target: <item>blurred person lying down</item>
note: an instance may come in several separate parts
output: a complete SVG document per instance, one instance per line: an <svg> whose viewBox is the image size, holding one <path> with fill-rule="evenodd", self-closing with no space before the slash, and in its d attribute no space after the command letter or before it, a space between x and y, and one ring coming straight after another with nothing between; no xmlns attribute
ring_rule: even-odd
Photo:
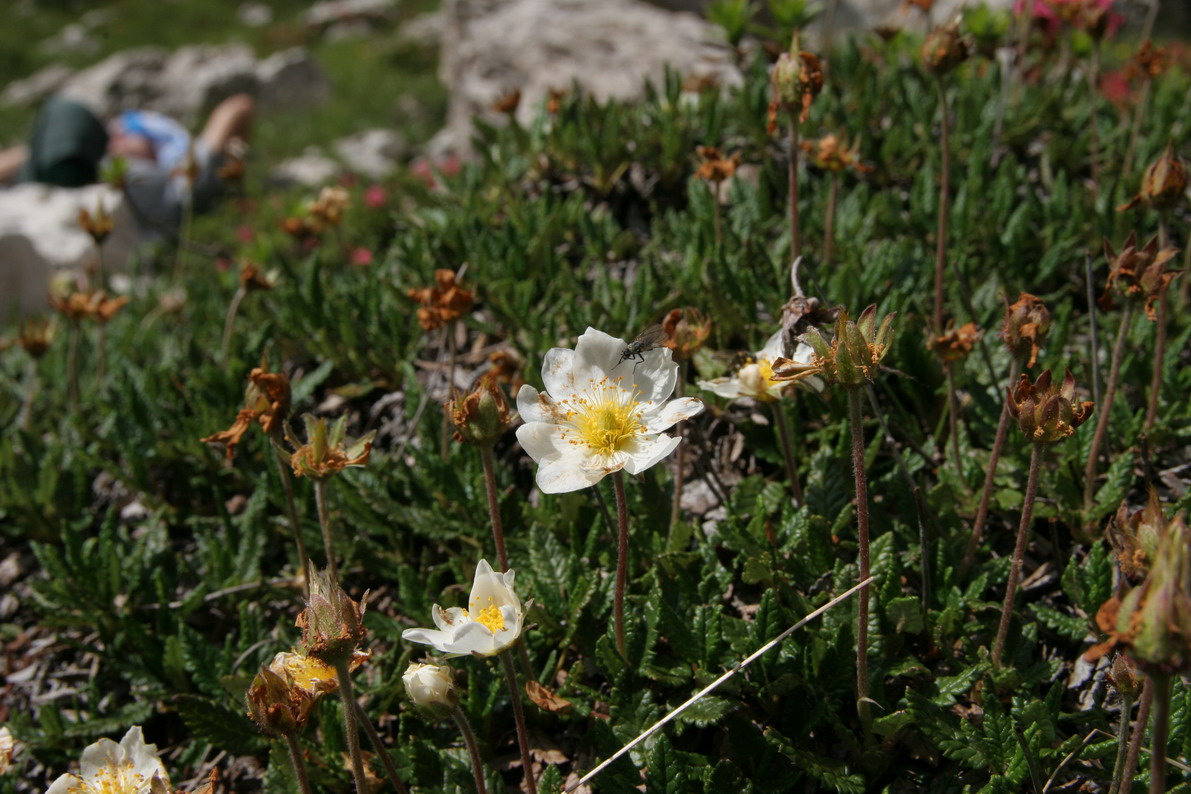
<svg viewBox="0 0 1191 794"><path fill-rule="evenodd" d="M105 125L83 104L63 97L51 97L39 111L28 145L0 151L0 182L37 182L63 187L77 187L98 182L101 166L115 158L124 160L123 188L145 235L175 235L189 201L196 212L206 211L215 204L223 185L218 173L229 156L239 156L247 146L255 104L248 94L238 94L219 102L196 139L178 122L162 114L146 110L123 111Z"/></svg>

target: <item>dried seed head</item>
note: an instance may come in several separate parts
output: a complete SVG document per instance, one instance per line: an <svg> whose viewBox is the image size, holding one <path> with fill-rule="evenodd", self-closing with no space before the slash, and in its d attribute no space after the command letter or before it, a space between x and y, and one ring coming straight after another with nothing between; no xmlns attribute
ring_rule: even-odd
<svg viewBox="0 0 1191 794"><path fill-rule="evenodd" d="M1146 508L1130 513L1127 502L1122 502L1107 528L1107 537L1115 553L1122 574L1130 584L1139 584L1150 569L1162 531L1168 524L1156 491L1151 486Z"/></svg>
<svg viewBox="0 0 1191 794"><path fill-rule="evenodd" d="M1036 361L1039 350L1050 327L1050 314L1040 298L1023 292L1013 304L1007 304L1001 331L1001 337L1010 353L1019 358L1027 356L1026 368L1032 368Z"/></svg>
<svg viewBox="0 0 1191 794"><path fill-rule="evenodd" d="M368 633L362 622L368 594L359 602L354 601L332 580L329 571L316 571L311 564L312 574L306 608L298 616L296 624L303 632L301 647L302 655L313 657L335 668L341 663L349 664L358 657L357 650Z"/></svg>
<svg viewBox="0 0 1191 794"><path fill-rule="evenodd" d="M920 50L920 56L926 70L940 77L948 73L968 58L968 46L964 38L960 35L957 23L936 28L928 34Z"/></svg>
<svg viewBox="0 0 1191 794"><path fill-rule="evenodd" d="M1183 271L1170 269L1168 265L1178 252L1175 248L1158 249L1157 237L1152 238L1142 249L1137 247L1135 234L1131 233L1119 254L1105 239L1105 254L1110 266L1104 292L1097 302L1102 308L1109 311L1115 307L1114 293L1128 301L1143 302L1146 315L1151 322L1157 322L1156 304L1169 285Z"/></svg>
<svg viewBox="0 0 1191 794"><path fill-rule="evenodd" d="M472 308L474 301L473 293L464 289L456 280L455 272L448 269L437 269L434 275L436 286L419 289L411 289L407 291L408 297L420 305L417 311L418 322L424 330L431 331L457 319Z"/></svg>
<svg viewBox="0 0 1191 794"><path fill-rule="evenodd" d="M930 347L935 354L942 362L952 362L967 357L972 351L982 335L982 331L978 330L974 322L970 322L957 329L953 329L942 335L934 337L931 341Z"/></svg>
<svg viewBox="0 0 1191 794"><path fill-rule="evenodd" d="M444 407L455 427L454 437L457 441L482 446L492 446L507 432L511 423L508 403L493 374L489 373L482 377L472 392L445 403Z"/></svg>
<svg viewBox="0 0 1191 794"><path fill-rule="evenodd" d="M774 362L774 381L795 381L814 375L821 375L830 382L849 388L860 387L875 380L879 365L888 352L893 333L892 324L893 314L886 315L878 328L876 321L877 306L870 304L853 323L846 311L841 309L836 320L835 333L829 344L815 327L799 338L815 351L810 363L802 364L788 358L780 358Z"/></svg>
<svg viewBox="0 0 1191 794"><path fill-rule="evenodd" d="M349 467L363 467L368 461L376 431L370 432L350 445L345 442L346 416L341 416L329 429L324 418L304 413L303 418L306 430L307 444L299 445L291 440L297 448L290 459L295 475L318 480L328 478Z"/></svg>
<svg viewBox="0 0 1191 794"><path fill-rule="evenodd" d="M689 360L706 342L709 337L712 325L711 319L698 309L693 307L672 310L663 318L662 327L671 339L668 346L672 349L675 360Z"/></svg>
<svg viewBox="0 0 1191 794"><path fill-rule="evenodd" d="M1119 212L1143 205L1162 211L1172 209L1182 198L1186 190L1188 182L1187 170L1185 161L1175 154L1172 143L1168 143L1162 155L1144 170L1140 192L1128 202L1118 208Z"/></svg>
<svg viewBox="0 0 1191 794"><path fill-rule="evenodd" d="M1050 370L1045 370L1033 384L1024 372L1015 388L1008 390L1008 410L1028 440L1038 443L1056 443L1068 437L1092 415L1094 402L1075 400L1075 380L1068 369L1061 384L1054 384Z"/></svg>
<svg viewBox="0 0 1191 794"><path fill-rule="evenodd" d="M824 78L819 57L813 54L799 49L799 38L797 32L792 39L790 50L781 54L771 73L772 103L770 112L775 112L778 107L788 112L799 111L799 122L806 122L811 105L823 88Z"/></svg>

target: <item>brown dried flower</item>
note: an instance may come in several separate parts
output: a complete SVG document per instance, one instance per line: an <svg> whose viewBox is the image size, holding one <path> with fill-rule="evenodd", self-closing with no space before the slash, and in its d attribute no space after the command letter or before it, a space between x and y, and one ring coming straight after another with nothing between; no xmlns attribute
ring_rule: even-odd
<svg viewBox="0 0 1191 794"><path fill-rule="evenodd" d="M200 441L212 443L222 443L226 445L226 455L229 460L233 459L235 447L254 422L259 424L267 435L275 439L281 436L290 409L291 389L289 378L285 374L268 372L266 360L260 366L253 369L249 376L249 384L245 393L245 407L238 413L235 421L229 429L218 432Z"/></svg>
<svg viewBox="0 0 1191 794"><path fill-rule="evenodd" d="M1152 238L1143 248L1137 248L1135 233L1131 233L1120 253L1116 252L1106 238L1104 245L1110 269L1103 295L1099 298L1098 303L1104 310L1115 309L1114 291L1130 301L1144 301L1144 309L1147 317L1152 323L1157 321L1155 304L1170 284L1183 271L1167 269L1167 264L1179 253L1177 248L1158 249L1157 237Z"/></svg>
<svg viewBox="0 0 1191 794"><path fill-rule="evenodd" d="M969 355L981 337L983 332L978 329L974 322L970 322L957 329L950 330L944 334L933 338L930 345L933 352L944 362L951 362L959 360Z"/></svg>
<svg viewBox="0 0 1191 794"><path fill-rule="evenodd" d="M697 308L687 307L673 310L664 317L661 326L670 338L666 346L670 347L675 358L679 360L689 360L706 342L711 332L711 319Z"/></svg>
<svg viewBox="0 0 1191 794"><path fill-rule="evenodd" d="M1001 331L1001 338L1011 354L1019 358L1028 355L1027 368L1032 368L1035 364L1040 347L1050 327L1050 314L1041 299L1023 291L1012 305L1007 303Z"/></svg>
<svg viewBox="0 0 1191 794"><path fill-rule="evenodd" d="M1162 155L1144 170L1140 192L1128 202L1118 207L1118 212L1131 209L1142 204L1160 210L1170 210L1183 197L1188 183L1187 169L1185 161L1174 153L1173 144L1169 142Z"/></svg>
<svg viewBox="0 0 1191 794"><path fill-rule="evenodd" d="M836 319L835 333L829 344L814 326L799 338L813 349L813 354L809 363L803 363L791 358L778 358L774 363L772 380L776 382L795 381L817 375L824 377L828 382L849 388L861 387L875 380L879 365L889 351L893 333L892 322L894 314L886 315L878 328L876 321L877 306L871 305L853 322L846 311L840 310Z"/></svg>
<svg viewBox="0 0 1191 794"><path fill-rule="evenodd" d="M419 289L411 289L407 291L408 297L421 305L417 312L418 322L424 330L431 331L457 319L470 309L474 302L474 295L457 283L455 272L448 269L437 269L434 275L436 286Z"/></svg>
<svg viewBox="0 0 1191 794"><path fill-rule="evenodd" d="M813 164L820 168L833 173L839 173L850 169L858 173L870 172L874 170L871 166L865 165L859 161L859 142L854 142L850 148L846 141L833 134L828 134L817 140L805 141L801 143L801 147L810 157Z"/></svg>
<svg viewBox="0 0 1191 794"><path fill-rule="evenodd" d="M1032 384L1027 374L1023 373L1015 389L1007 389L1009 411L1028 440L1038 443L1057 443L1072 435L1077 427L1084 423L1092 414L1095 404L1090 401L1076 401L1075 396L1075 380L1068 369L1061 384L1054 384L1050 370L1046 370Z"/></svg>
<svg viewBox="0 0 1191 794"><path fill-rule="evenodd" d="M245 261L241 266L238 277L240 285L245 291L263 291L272 290L276 285L276 280L273 274L264 272L257 264Z"/></svg>
<svg viewBox="0 0 1191 794"><path fill-rule="evenodd" d="M920 50L920 54L924 67L930 72L940 76L947 74L968 58L968 47L966 41L959 33L958 24L953 24L936 28L928 34Z"/></svg>
<svg viewBox="0 0 1191 794"><path fill-rule="evenodd" d="M1161 76L1168 68L1170 64L1170 59L1167 48L1154 45L1152 41L1146 40L1133 56L1126 69L1127 76L1131 80L1139 78L1146 80L1151 80Z"/></svg>
<svg viewBox="0 0 1191 794"><path fill-rule="evenodd" d="M700 162L694 177L717 185L733 178L741 158L740 152L736 152L727 158L717 147L697 146L697 152Z"/></svg>
<svg viewBox="0 0 1191 794"><path fill-rule="evenodd" d="M817 55L800 50L797 32L793 37L789 51L781 54L771 73L772 98L770 108L770 133L776 126L776 111L780 109L790 112L799 111L799 121L804 122L808 119L810 107L823 88L824 78L820 61Z"/></svg>
<svg viewBox="0 0 1191 794"><path fill-rule="evenodd" d="M491 103L491 108L496 112L509 116L513 115L517 110L521 102L522 94L521 89L515 88L500 96Z"/></svg>
<svg viewBox="0 0 1191 794"><path fill-rule="evenodd" d="M98 198L94 215L85 207L79 209L78 218L79 226L92 237L96 245L101 245L110 235L114 228L114 218L107 210L102 200Z"/></svg>
<svg viewBox="0 0 1191 794"><path fill-rule="evenodd" d="M1138 584L1148 571L1157 549L1158 541L1162 531L1168 524L1156 491L1151 486L1145 508L1131 513L1126 502L1122 502L1116 513L1110 520L1106 532L1107 538L1115 553L1122 574L1130 584Z"/></svg>
<svg viewBox="0 0 1191 794"><path fill-rule="evenodd" d="M77 322L88 318L104 325L130 301L128 297L109 298L104 290L73 292L64 298L51 294L49 298L50 306L68 319Z"/></svg>
<svg viewBox="0 0 1191 794"><path fill-rule="evenodd" d="M36 318L30 317L25 320L21 327L16 343L32 358L39 359L45 355L56 334L57 325L48 318Z"/></svg>
<svg viewBox="0 0 1191 794"><path fill-rule="evenodd" d="M297 449L291 457L291 464L295 474L317 480L328 478L349 467L363 467L368 461L376 431L372 431L348 446L345 441L346 416L341 416L329 429L324 418L318 418L306 413L303 417L308 443L303 445L293 442Z"/></svg>

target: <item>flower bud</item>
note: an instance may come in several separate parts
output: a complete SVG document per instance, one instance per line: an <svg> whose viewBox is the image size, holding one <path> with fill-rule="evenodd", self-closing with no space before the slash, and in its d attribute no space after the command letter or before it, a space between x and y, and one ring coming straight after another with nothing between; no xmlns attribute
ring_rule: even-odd
<svg viewBox="0 0 1191 794"><path fill-rule="evenodd" d="M824 79L819 58L813 54L799 49L799 40L796 33L789 51L781 54L771 73L771 85L773 93L773 100L787 111L800 110L799 122L805 122L808 118L810 106L823 88Z"/></svg>
<svg viewBox="0 0 1191 794"><path fill-rule="evenodd" d="M817 329L813 327L799 338L815 351L808 365L786 358L781 358L774 362L774 381L793 381L820 374L830 382L849 388L861 387L875 380L879 364L887 354L892 340L892 314L885 316L878 329L876 323L876 305L869 305L854 323L846 311L840 310L836 321L835 334L829 345Z"/></svg>
<svg viewBox="0 0 1191 794"><path fill-rule="evenodd" d="M1142 204L1160 210L1168 210L1174 207L1182 198L1187 188L1188 180L1185 161L1174 153L1173 144L1169 143L1162 155L1144 170L1140 192L1127 203L1119 207L1118 210L1127 210Z"/></svg>
<svg viewBox="0 0 1191 794"><path fill-rule="evenodd" d="M329 572L324 570L312 573L306 608L299 614L296 624L303 632L301 651L303 655L312 657L334 667L341 663L350 663L356 656L356 650L368 633L362 622L362 617L366 608L367 592L361 602L353 601L330 577Z"/></svg>
<svg viewBox="0 0 1191 794"><path fill-rule="evenodd" d="M496 381L496 376L490 373L482 377L471 393L443 404L455 427L454 437L457 441L483 446L492 446L506 433L510 425L509 409L507 401Z"/></svg>
<svg viewBox="0 0 1191 794"><path fill-rule="evenodd" d="M1131 513L1126 502L1122 502L1115 516L1110 520L1107 530L1107 537L1117 557L1118 565L1122 574L1130 584L1138 584L1149 570L1157 549L1159 537L1167 522L1156 491L1151 487L1147 504L1144 509Z"/></svg>
<svg viewBox="0 0 1191 794"><path fill-rule="evenodd" d="M1050 314L1040 298L1023 292L1013 304L1007 304L1001 331L1001 337L1011 354L1019 358L1029 356L1026 367L1031 369L1036 362L1039 349L1050 326Z"/></svg>
<svg viewBox="0 0 1191 794"><path fill-rule="evenodd" d="M1137 673L1136 667L1126 655L1116 654L1113 660L1108 677L1110 683L1125 697L1135 700L1140 696L1144 681Z"/></svg>
<svg viewBox="0 0 1191 794"><path fill-rule="evenodd" d="M947 74L969 57L967 43L959 32L956 24L936 28L928 34L920 50L920 56L927 71L939 76Z"/></svg>
<svg viewBox="0 0 1191 794"><path fill-rule="evenodd" d="M1015 389L1008 390L1008 407L1010 414L1016 421L1028 440L1038 443L1056 443L1068 437L1091 416L1095 404L1090 401L1075 401L1075 380L1068 369L1061 385L1055 385L1050 370L1045 370L1033 384L1027 375L1023 373Z"/></svg>
<svg viewBox="0 0 1191 794"><path fill-rule="evenodd" d="M246 693L248 715L266 733L277 736L291 736L297 734L305 725L309 718L310 711L317 698L314 693L297 686L284 670L275 670L272 665L266 667L262 666Z"/></svg>
<svg viewBox="0 0 1191 794"><path fill-rule="evenodd" d="M328 478L349 467L362 467L369 461L375 430L348 446L345 441L346 416L341 416L329 430L325 419L307 414L302 416L306 427L307 444L298 446L291 458L291 465L296 475L318 480Z"/></svg>
<svg viewBox="0 0 1191 794"><path fill-rule="evenodd" d="M450 667L427 664L411 663L402 677L407 692L411 700L418 706L429 710L439 716L444 716L455 708L459 701L459 695L454 683Z"/></svg>

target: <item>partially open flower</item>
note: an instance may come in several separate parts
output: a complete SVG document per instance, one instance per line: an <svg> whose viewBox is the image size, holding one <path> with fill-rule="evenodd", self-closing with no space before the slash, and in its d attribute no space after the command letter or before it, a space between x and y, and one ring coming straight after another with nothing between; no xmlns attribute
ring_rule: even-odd
<svg viewBox="0 0 1191 794"><path fill-rule="evenodd" d="M1050 370L1045 370L1033 384L1027 375L1023 373L1015 389L1008 390L1008 407L1010 414L1016 421L1028 440L1040 443L1057 443L1072 435L1077 427L1084 423L1092 414L1095 404L1090 401L1077 401L1075 397L1075 380L1068 369L1061 384L1054 384Z"/></svg>
<svg viewBox="0 0 1191 794"><path fill-rule="evenodd" d="M920 56L927 71L940 76L947 74L968 58L968 45L959 32L957 23L936 28L928 34L920 50Z"/></svg>
<svg viewBox="0 0 1191 794"><path fill-rule="evenodd" d="M482 377L473 391L465 396L461 395L445 404L445 408L455 427L454 437L457 441L484 446L493 446L510 428L510 420L508 404L494 374L490 373Z"/></svg>
<svg viewBox="0 0 1191 794"><path fill-rule="evenodd" d="M661 326L671 339L667 345L673 352L674 357L680 361L688 360L703 347L709 337L711 329L711 320L703 312L693 307L672 310L664 317Z"/></svg>
<svg viewBox="0 0 1191 794"><path fill-rule="evenodd" d="M804 122L808 119L810 107L823 88L824 78L819 57L813 54L799 49L799 36L795 34L788 52L783 52L779 57L771 72L771 86L773 99L771 105L771 127L774 123L773 116L778 108L791 112L796 110L800 113L799 121Z"/></svg>
<svg viewBox="0 0 1191 794"><path fill-rule="evenodd" d="M313 570L307 606L299 615L296 624L303 632L301 647L302 655L314 658L334 667L341 662L349 664L358 657L357 649L368 633L362 622L368 596L367 591L360 602L353 601L332 579L329 572Z"/></svg>
<svg viewBox="0 0 1191 794"><path fill-rule="evenodd" d="M1127 502L1122 502L1107 528L1107 538L1115 553L1122 575L1132 584L1138 584L1148 571L1156 553L1160 534L1168 524L1156 491L1151 486L1146 508L1130 513Z"/></svg>
<svg viewBox="0 0 1191 794"><path fill-rule="evenodd" d="M934 337L931 341L931 349L942 362L953 362L969 356L983 334L972 321L957 329L953 329L940 336Z"/></svg>
<svg viewBox="0 0 1191 794"><path fill-rule="evenodd" d="M1160 210L1167 210L1172 208L1183 198L1188 182L1187 170L1185 161L1174 153L1173 144L1169 142L1162 155L1144 170L1140 192L1128 202L1118 208L1119 212L1130 209L1142 204Z"/></svg>
<svg viewBox="0 0 1191 794"><path fill-rule="evenodd" d="M407 293L409 298L420 304L417 314L418 321L422 328L428 331L436 329L459 318L471 308L474 302L474 295L457 283L455 272L448 269L437 269L434 275L436 286L418 290L410 289Z"/></svg>
<svg viewBox="0 0 1191 794"><path fill-rule="evenodd" d="M515 573L512 569L502 573L495 573L485 559L477 565L467 608L453 607L445 610L435 603L431 615L437 629L407 629L402 634L402 638L409 641L430 645L448 657L471 655L480 656L493 656L512 646L521 634L524 616L522 604L513 587Z"/></svg>
<svg viewBox="0 0 1191 794"><path fill-rule="evenodd" d="M878 328L876 324L876 305L869 305L854 323L847 312L841 309L836 320L835 334L829 344L814 326L799 338L813 349L813 354L807 362L782 357L775 362L773 379L777 381L798 381L820 374L828 382L847 387L861 387L874 380L880 363L888 352L892 339L892 314L886 315Z"/></svg>
<svg viewBox="0 0 1191 794"><path fill-rule="evenodd" d="M118 744L110 739L103 737L83 750L78 774L65 774L56 779L45 794L167 794L170 786L169 777L160 759L156 745L145 743L141 726L131 727Z"/></svg>
<svg viewBox="0 0 1191 794"><path fill-rule="evenodd" d="M1097 623L1109 639L1085 652L1085 659L1094 660L1114 648L1122 650L1146 673L1167 675L1178 674L1191 670L1191 537L1181 514L1164 527L1150 571L1141 585L1132 589L1122 599L1112 598L1102 606L1096 616Z"/></svg>
<svg viewBox="0 0 1191 794"><path fill-rule="evenodd" d="M342 221L346 209L350 202L350 196L345 188L338 186L327 186L322 189L317 199L308 205L307 211L313 220L329 226L338 226Z"/></svg>
<svg viewBox="0 0 1191 794"><path fill-rule="evenodd" d="M233 457L235 447L254 422L259 423L265 433L275 439L281 437L290 408L291 388L289 379L285 374L268 372L268 363L262 360L262 366L254 368L249 375L249 384L245 393L245 408L241 410L232 426L227 430L218 432L200 441L211 443L222 443L227 446L226 453L229 460Z"/></svg>
<svg viewBox="0 0 1191 794"><path fill-rule="evenodd" d="M454 683L452 672L449 667L429 664L411 663L402 677L403 683L410 698L416 705L441 716L451 712L459 703L459 695Z"/></svg>
<svg viewBox="0 0 1191 794"><path fill-rule="evenodd" d="M697 178L717 185L733 178L741 158L740 152L736 152L727 157L716 147L704 146L699 146L696 151L701 162L694 175Z"/></svg>
<svg viewBox="0 0 1191 794"><path fill-rule="evenodd" d="M294 735L307 723L312 707L323 694L338 690L338 679L334 668L317 658L292 652L278 652L267 667L262 667L246 693L249 716L265 731L273 735ZM349 663L349 670L355 670L369 655L357 651Z"/></svg>
<svg viewBox="0 0 1191 794"><path fill-rule="evenodd" d="M102 199L98 199L94 215L85 206L79 209L78 218L79 226L92 237L96 245L101 245L114 230L114 219L104 205Z"/></svg>
<svg viewBox="0 0 1191 794"><path fill-rule="evenodd" d="M291 457L291 464L296 475L316 479L326 479L349 467L363 467L368 461L376 431L372 431L349 445L345 442L346 416L342 416L328 429L325 418L304 414L303 418L306 430L307 443L298 447Z"/></svg>
<svg viewBox="0 0 1191 794"><path fill-rule="evenodd" d="M699 382L698 386L730 401L746 397L763 402L773 402L779 400L791 387L793 383L773 381L774 362L782 358L782 330L771 335L761 350L746 358L732 375ZM815 354L808 344L799 344L792 362L808 366ZM799 379L799 385L814 390L821 390L823 385L820 379L813 377Z"/></svg>
<svg viewBox="0 0 1191 794"><path fill-rule="evenodd" d="M1106 310L1115 309L1114 292L1130 301L1144 301L1144 308L1147 318L1152 322L1157 322L1156 303L1169 285L1183 271L1168 269L1168 263L1178 254L1178 249L1172 248L1158 249L1157 237L1152 238L1142 249L1137 247L1135 234L1131 233L1119 254L1106 239L1104 245L1110 269L1103 295L1098 300L1099 305Z"/></svg>
<svg viewBox="0 0 1191 794"><path fill-rule="evenodd" d="M1023 292L1013 304L1007 304L1001 331L1001 337L1011 354L1020 358L1028 355L1027 368L1032 368L1035 364L1040 347L1050 327L1050 314L1040 298Z"/></svg>
<svg viewBox="0 0 1191 794"><path fill-rule="evenodd" d="M625 341L589 327L579 338L575 349L554 348L545 355L542 372L545 393L525 384L517 394L517 407L525 423L517 429L517 437L525 450L539 465L535 481L544 493L569 492L594 485L606 475L623 469L630 474L639 474L669 455L681 441L663 432L678 422L700 413L704 403L694 398L668 399L674 389L679 369L668 348L656 348L642 352L642 360L628 367ZM623 364L625 375L613 374Z"/></svg>

